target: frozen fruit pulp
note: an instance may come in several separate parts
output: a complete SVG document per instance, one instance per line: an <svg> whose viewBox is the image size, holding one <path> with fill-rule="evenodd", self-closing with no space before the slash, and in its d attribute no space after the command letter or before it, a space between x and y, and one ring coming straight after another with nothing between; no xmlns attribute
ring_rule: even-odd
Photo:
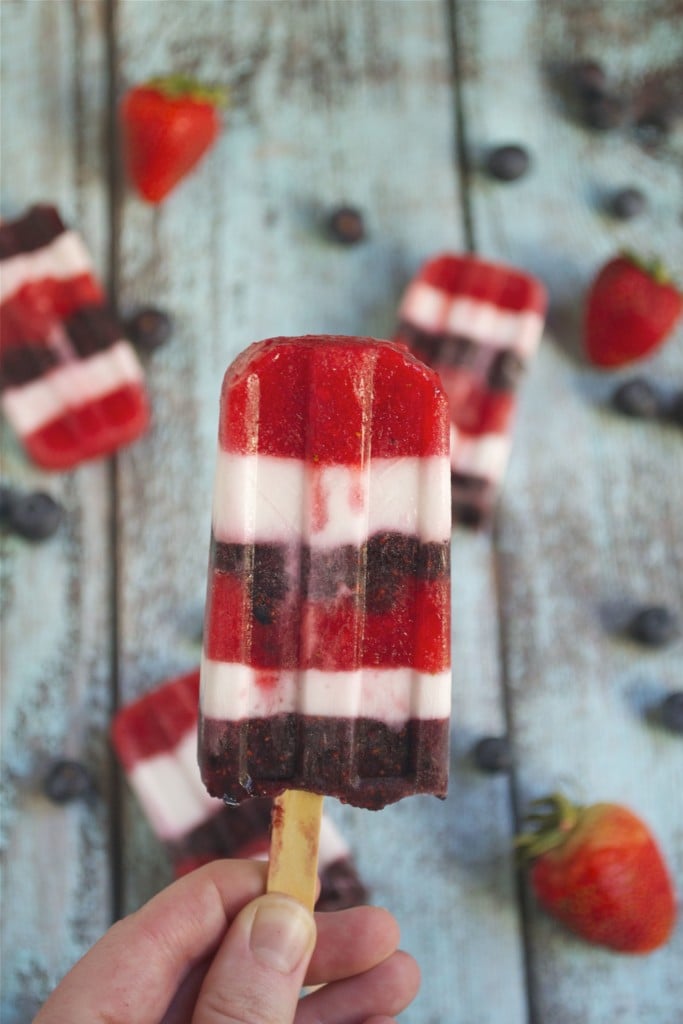
<svg viewBox="0 0 683 1024"><path fill-rule="evenodd" d="M210 794L240 803L254 796L276 796L286 788L303 788L369 809L377 809L415 793L428 793L445 798L447 789L449 729L448 720L410 720L397 729L377 720L287 714L240 722L223 721L204 718L200 726L200 769Z"/></svg>

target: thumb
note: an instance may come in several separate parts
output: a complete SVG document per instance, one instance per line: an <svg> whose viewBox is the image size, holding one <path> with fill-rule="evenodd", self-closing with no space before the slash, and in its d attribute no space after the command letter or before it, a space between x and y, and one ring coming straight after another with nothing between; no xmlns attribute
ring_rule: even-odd
<svg viewBox="0 0 683 1024"><path fill-rule="evenodd" d="M294 899L278 893L271 893L260 897L246 906L234 920L217 952L207 973L198 997L192 1024L227 1024L238 1021L242 1024L292 1024L305 974L315 945L316 933L313 915Z"/></svg>

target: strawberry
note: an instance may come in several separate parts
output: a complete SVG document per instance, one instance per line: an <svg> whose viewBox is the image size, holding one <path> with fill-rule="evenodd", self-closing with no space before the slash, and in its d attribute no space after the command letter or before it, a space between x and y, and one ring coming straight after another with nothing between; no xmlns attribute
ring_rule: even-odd
<svg viewBox="0 0 683 1024"><path fill-rule="evenodd" d="M519 836L516 843L521 862L530 864L530 882L538 901L545 910L587 941L624 953L647 953L664 944L672 932L676 915L673 884L657 843L645 823L626 807L612 803L599 803L583 807L574 805L559 793L532 803L535 810L528 818L533 830Z"/></svg>
<svg viewBox="0 0 683 1024"><path fill-rule="evenodd" d="M597 366L608 368L618 367L647 356L659 347L673 328L683 309L683 297L668 277L661 261L656 260L649 264L643 263L630 254L625 253L608 261L599 272L589 291L585 321L585 346L588 359Z"/></svg>
<svg viewBox="0 0 683 1024"><path fill-rule="evenodd" d="M123 97L120 113L125 159L129 178L141 196L151 203L159 204L196 165L217 139L221 124L218 108L223 103L225 96L222 90L202 86L185 76L172 76L167 78L155 79L131 89Z"/></svg>

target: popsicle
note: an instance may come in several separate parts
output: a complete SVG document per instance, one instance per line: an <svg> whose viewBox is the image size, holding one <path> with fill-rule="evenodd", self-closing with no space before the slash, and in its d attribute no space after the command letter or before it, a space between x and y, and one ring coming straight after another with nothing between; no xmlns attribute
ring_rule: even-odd
<svg viewBox="0 0 683 1024"><path fill-rule="evenodd" d="M199 759L203 779L210 793L237 804L248 798L291 792L334 796L353 805L375 809L418 792L445 797L447 787L450 696L450 506L447 401L436 374L396 343L360 338L309 336L271 339L251 345L229 368L223 382L213 509L206 623L201 671Z"/></svg>
<svg viewBox="0 0 683 1024"><path fill-rule="evenodd" d="M474 527L489 522L501 488L511 449L513 421L519 384L542 336L547 298L544 286L536 278L515 268L488 262L473 256L444 254L426 262L410 283L401 302L396 340L407 345L413 353L437 371L448 396L451 420L451 472L453 520Z"/></svg>
<svg viewBox="0 0 683 1024"><path fill-rule="evenodd" d="M199 684L199 669L165 682L120 710L114 718L111 731L113 745L124 772L155 834L168 850L175 876L179 877L203 864L220 857L268 857L272 801L266 798L252 800L238 807L227 807L223 801L209 796L201 781L196 757ZM329 816L324 815L321 828L319 870L321 888L316 908L320 910L338 909L366 902L368 893L360 878L349 845Z"/></svg>
<svg viewBox="0 0 683 1024"><path fill-rule="evenodd" d="M135 352L114 315L107 307L104 291L94 274L91 259L80 235L66 227L55 207L39 204L17 219L0 223L0 391L3 411L30 457L44 469L66 470L85 460L110 453L140 436L148 425L149 411L142 369Z"/></svg>

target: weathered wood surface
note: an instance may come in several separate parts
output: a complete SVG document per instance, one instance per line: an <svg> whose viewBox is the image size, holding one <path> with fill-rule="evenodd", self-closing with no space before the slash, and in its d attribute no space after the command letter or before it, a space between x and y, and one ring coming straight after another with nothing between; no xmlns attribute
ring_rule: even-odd
<svg viewBox="0 0 683 1024"><path fill-rule="evenodd" d="M494 534L454 533L454 713L451 793L446 803L417 798L376 815L327 803L350 839L375 899L397 913L405 946L421 960L424 988L405 1022L595 1024L613 1020L672 1024L683 1002L683 934L651 958L620 958L579 944L519 898L509 850L516 818L529 799L563 784L583 799L622 798L653 823L682 886L681 742L645 722L647 708L668 688L681 687L682 647L647 655L609 630L630 603L657 599L683 610L683 443L675 428L621 421L604 407L615 377L591 372L575 358L578 311L586 282L602 258L622 244L653 248L682 268L677 135L668 155L646 155L624 135L591 136L566 116L545 72L580 55L597 55L626 79L682 64L673 4L611 1L602 5L490 1L449 5L430 0L317 4L209 0L101 3L12 0L2 3L2 215L39 198L54 199L82 229L104 276L111 275L122 310L153 301L174 313L175 340L147 362L156 420L148 436L109 465L96 465L56 478L31 470L6 430L2 435L2 477L47 487L67 503L68 527L42 548L2 538L3 1024L24 1024L68 965L104 930L112 913L134 909L170 877L165 857L120 780L112 779L106 735L111 707L198 663L219 386L226 362L250 341L273 334L318 331L388 335L401 289L423 258L444 248L471 247L538 272L551 289L552 315L542 349L523 390L514 455ZM112 151L106 136L108 101L131 83L171 68L228 82L234 94L226 131L201 170L158 210L144 205L110 177ZM54 809L38 792L44 762L64 752L85 759L97 776L101 794L94 806ZM486 147L519 140L534 153L533 172L514 186L492 185L475 167ZM517 758L512 780L481 776L468 763L473 740L508 724ZM321 237L320 215L341 200L366 210L370 239L355 249L339 249ZM626 227L603 216L595 202L605 189L640 182L652 200L648 216ZM683 384L683 336L680 332L648 366L668 384Z"/></svg>
<svg viewBox="0 0 683 1024"><path fill-rule="evenodd" d="M674 145L657 157L642 151L629 133L592 134L571 121L550 85L549 71L577 58L598 57L626 93L637 88L645 72L671 73L677 66L683 87L682 35L673 31L673 6L615 2L598 5L515 5L514 17L501 18L501 4L462 5L458 24L463 42L462 89L467 150L517 139L534 153L533 173L512 187L500 189L473 175L469 190L476 245L482 253L507 259L540 274L551 291L551 318L541 351L525 388L515 451L498 524L495 555L500 586L503 670L516 758L514 785L517 806L562 786L582 801L617 799L630 805L653 825L680 882L683 877L683 758L679 739L644 724L647 708L683 679L683 643L653 654L613 632L639 603L662 603L683 611L683 446L679 428L641 424L610 413L605 401L621 375L592 372L575 359L582 295L595 269L618 247L661 252L671 266L683 270L682 182ZM679 1020L683 1003L683 930L658 954L635 961L581 945L531 908L526 922L533 1019L542 1022L667 1021ZM651 203L648 215L625 226L604 215L600 199L628 183L642 188ZM683 377L683 331L645 367L653 376L680 387Z"/></svg>
<svg viewBox="0 0 683 1024"><path fill-rule="evenodd" d="M11 1024L28 1022L60 976L102 932L111 919L110 818L110 757L105 735L111 703L112 635L110 597L112 556L109 525L108 465L90 465L68 475L46 476L30 466L3 423L1 458L3 482L49 490L66 507L66 522L58 537L41 546L1 536L0 648L2 687L2 801L1 810L2 880L1 1019ZM67 218L80 225L99 267L106 271L108 244L106 153L101 112L105 102L103 9L96 4L3 3L0 10L3 78L1 94L2 216L16 215L31 201L57 201ZM50 760L66 756L85 761L97 780L100 798L90 806L55 807L42 795L41 782Z"/></svg>

